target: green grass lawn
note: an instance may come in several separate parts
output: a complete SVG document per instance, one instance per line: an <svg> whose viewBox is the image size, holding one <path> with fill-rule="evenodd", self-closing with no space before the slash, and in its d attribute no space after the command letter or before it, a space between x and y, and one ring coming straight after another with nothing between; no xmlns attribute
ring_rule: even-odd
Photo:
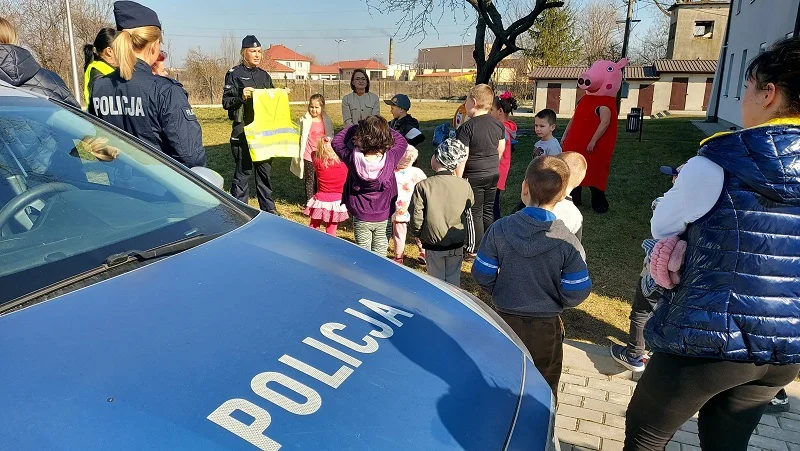
<svg viewBox="0 0 800 451"><path fill-rule="evenodd" d="M659 172L659 165L679 165L693 156L703 135L685 118L650 120L645 123L643 142L638 142L638 135L624 133L624 121L620 121L620 129L607 194L612 208L605 215L596 215L589 207L582 207L584 218L583 243L586 249L589 268L594 281L593 293L582 305L565 313L564 318L568 338L605 345L612 339L624 342L627 333L630 303L642 264L644 254L640 247L642 240L650 237L649 227L651 201L670 188L670 179ZM197 114L203 126L203 137L208 156L208 166L224 176L228 190L233 172L233 162L229 146L230 124L223 109L196 109ZM295 221L308 223L302 214L305 199L303 183L289 171L289 159L280 159L273 165L274 196L281 214ZM427 139L420 147L420 165L429 175L431 171L429 163L433 148L429 143L436 126L451 119L458 104L438 102L434 103L415 103L410 111L420 122ZM509 213L518 200L522 180L536 136L521 136L512 159L512 165L502 203L504 213ZM489 300L475 285L469 273L471 264L465 264L462 274L462 286L483 299ZM340 105L330 105L329 113L337 130L342 124ZM423 270L415 261L417 254L416 247L406 247L406 262L410 267ZM341 225L339 234L341 238L353 240L350 222ZM520 130L531 130L532 118L515 118ZM294 117L300 118L306 108L302 106L293 106ZM251 205L256 206L254 182L251 182ZM561 119L556 134L560 136L567 121ZM388 107L382 104L382 115L391 119ZM588 189L584 195L584 204L589 205Z"/></svg>

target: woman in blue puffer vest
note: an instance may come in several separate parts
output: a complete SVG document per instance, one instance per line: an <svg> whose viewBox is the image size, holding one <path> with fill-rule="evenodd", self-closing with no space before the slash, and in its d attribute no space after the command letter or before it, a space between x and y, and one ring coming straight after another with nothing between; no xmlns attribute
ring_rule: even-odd
<svg viewBox="0 0 800 451"><path fill-rule="evenodd" d="M656 208L651 225L654 238L681 235L688 243L680 285L658 303L644 333L653 353L627 410L625 450L663 450L678 428L699 411L698 427L701 446L704 450L746 451L751 435L772 397L798 376L800 359L800 38L778 42L771 49L755 58L747 68L745 90L741 103L743 131L715 135L702 142L698 155L684 165L675 183Z"/></svg>

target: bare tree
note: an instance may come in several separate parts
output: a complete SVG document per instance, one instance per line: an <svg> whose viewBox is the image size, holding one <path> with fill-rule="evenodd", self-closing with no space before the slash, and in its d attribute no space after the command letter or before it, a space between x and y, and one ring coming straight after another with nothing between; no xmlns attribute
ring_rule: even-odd
<svg viewBox="0 0 800 451"><path fill-rule="evenodd" d="M503 16L493 0L367 0L368 8L381 12L402 14L398 26L406 29L406 39L416 35L425 35L428 30L435 30L437 24L444 13L452 11L454 18L458 16L458 11L465 12L471 7L477 17L476 26L474 58L477 68L476 83L488 83L498 64L507 57L520 50L517 39L533 25L537 17L546 9L564 6L564 1L542 0L535 0L526 14L506 25L503 20ZM489 34L494 35L488 52L484 44Z"/></svg>
<svg viewBox="0 0 800 451"><path fill-rule="evenodd" d="M671 18L668 16L659 15L654 21L645 33L644 37L639 43L633 51L633 62L639 64L652 64L655 60L666 58L667 52L668 40Z"/></svg>
<svg viewBox="0 0 800 451"><path fill-rule="evenodd" d="M595 61L600 59L615 60L621 56L621 37L619 21L621 12L613 3L607 0L595 0L584 8L579 23L579 28L582 39L583 59L585 64L590 65Z"/></svg>
<svg viewBox="0 0 800 451"><path fill-rule="evenodd" d="M21 45L31 51L42 66L56 72L65 80L71 80L71 62L67 30L65 2L61 1L43 0L0 0L0 15L10 21L17 29ZM72 0L71 9L76 49L76 55L82 55L82 45L93 42L100 28L113 26L111 20L112 0ZM77 66L82 67L82 58L78 56Z"/></svg>
<svg viewBox="0 0 800 451"><path fill-rule="evenodd" d="M185 61L185 74L182 81L190 95L190 101L196 103L200 102L209 103L221 103L222 89L225 75L231 66L227 64L226 58L210 53L205 52L198 48L188 51Z"/></svg>
<svg viewBox="0 0 800 451"><path fill-rule="evenodd" d="M223 36L220 41L219 53L218 57L222 59L225 66L229 68L238 65L241 61L241 45L232 31L228 34Z"/></svg>
<svg viewBox="0 0 800 451"><path fill-rule="evenodd" d="M306 57L311 61L311 64L317 65L321 64L320 63L318 58L314 53L308 52L304 54L302 54Z"/></svg>

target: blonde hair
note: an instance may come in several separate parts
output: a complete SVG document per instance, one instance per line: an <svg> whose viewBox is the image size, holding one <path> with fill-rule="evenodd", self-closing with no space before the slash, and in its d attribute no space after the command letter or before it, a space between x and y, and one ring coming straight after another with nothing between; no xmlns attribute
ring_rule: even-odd
<svg viewBox="0 0 800 451"><path fill-rule="evenodd" d="M319 139L314 159L321 161L323 167L327 168L341 161L331 146L331 137L323 137Z"/></svg>
<svg viewBox="0 0 800 451"><path fill-rule="evenodd" d="M587 162L584 156L576 152L568 151L557 155L557 157L566 163L570 170L570 174L568 184L568 188L573 189L579 186L582 181L585 178L588 166Z"/></svg>
<svg viewBox="0 0 800 451"><path fill-rule="evenodd" d="M7 44L18 45L18 36L15 27L7 20L0 16L0 44Z"/></svg>
<svg viewBox="0 0 800 451"><path fill-rule="evenodd" d="M477 109L484 110L490 110L493 104L495 95L494 92L490 86L486 84L479 84L472 87L469 91L468 96L474 99Z"/></svg>
<svg viewBox="0 0 800 451"><path fill-rule="evenodd" d="M418 151L413 145L408 145L406 152L397 164L397 170L405 169L412 165L416 161L418 157Z"/></svg>
<svg viewBox="0 0 800 451"><path fill-rule="evenodd" d="M161 29L155 26L144 26L135 28L122 30L117 35L112 45L117 61L120 74L123 79L128 80L132 78L134 68L137 59L136 52L141 52L144 48L153 43L160 41L162 37Z"/></svg>

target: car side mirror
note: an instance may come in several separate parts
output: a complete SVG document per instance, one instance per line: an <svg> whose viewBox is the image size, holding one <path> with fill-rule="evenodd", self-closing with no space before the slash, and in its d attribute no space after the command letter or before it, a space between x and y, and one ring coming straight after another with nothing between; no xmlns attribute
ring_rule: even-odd
<svg viewBox="0 0 800 451"><path fill-rule="evenodd" d="M198 175L208 182L217 187L223 189L224 180L222 176L217 172L206 167L199 166L191 168L191 171Z"/></svg>

